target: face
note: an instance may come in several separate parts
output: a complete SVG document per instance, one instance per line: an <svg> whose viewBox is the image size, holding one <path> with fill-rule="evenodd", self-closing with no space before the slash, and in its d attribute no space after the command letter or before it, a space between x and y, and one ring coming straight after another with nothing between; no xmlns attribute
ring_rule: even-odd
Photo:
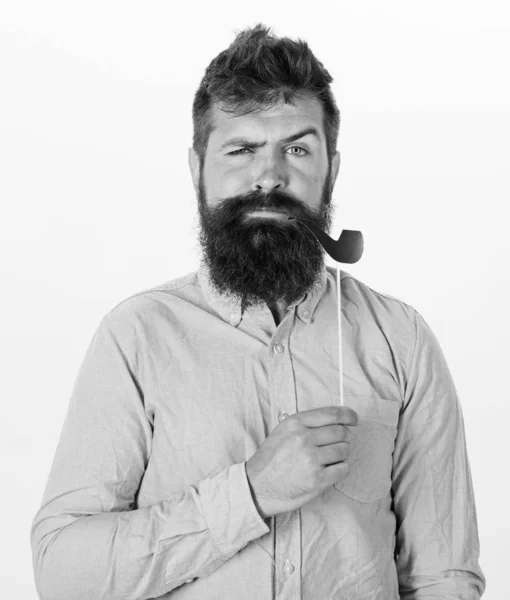
<svg viewBox="0 0 510 600"><path fill-rule="evenodd" d="M333 213L331 194L338 173L340 156L337 151L329 165L322 122L322 107L318 100L302 96L295 100L295 106L284 104L272 109L241 116L223 112L216 105L213 116L214 130L210 136L203 165L190 147L189 163L197 196L200 220L200 243L213 286L221 293L241 301L244 309L280 306L286 307L296 302L313 287L324 264L324 251L316 239L304 225L273 212L252 212L261 208L284 212L289 216L302 217L314 222L324 231L330 232ZM298 133L311 129L316 130L316 135L310 132L296 139Z"/></svg>

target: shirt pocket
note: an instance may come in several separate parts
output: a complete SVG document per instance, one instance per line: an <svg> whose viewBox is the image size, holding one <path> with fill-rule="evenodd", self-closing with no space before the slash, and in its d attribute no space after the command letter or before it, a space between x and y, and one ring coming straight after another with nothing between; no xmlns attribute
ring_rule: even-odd
<svg viewBox="0 0 510 600"><path fill-rule="evenodd" d="M337 490L359 502L366 503L373 502L384 498L391 489L392 481L392 459L401 403L381 398L376 398L356 396L344 396L344 404L357 412L358 416L358 425L350 428L352 435L352 440L350 444L350 454L347 460L349 467L348 475L343 480L333 485Z"/></svg>

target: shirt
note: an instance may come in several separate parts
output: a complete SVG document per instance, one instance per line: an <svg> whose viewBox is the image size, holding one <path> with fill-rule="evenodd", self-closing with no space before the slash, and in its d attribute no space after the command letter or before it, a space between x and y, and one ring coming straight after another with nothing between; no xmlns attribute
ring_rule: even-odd
<svg viewBox="0 0 510 600"><path fill-rule="evenodd" d="M348 475L299 509L264 519L258 513L246 474L246 463L285 415L339 403L339 359L335 268L324 265L318 286L290 307L277 327L269 308L241 311L240 305L216 293L202 261L198 270L126 298L102 317L78 372L42 500L30 530L36 588L42 600L206 600L307 600L480 599L486 581L478 563L479 545L474 494L467 452L463 417L454 383L435 335L417 310L396 298L375 291L345 271L341 271L342 333L344 404L358 412L358 426L352 427Z"/></svg>

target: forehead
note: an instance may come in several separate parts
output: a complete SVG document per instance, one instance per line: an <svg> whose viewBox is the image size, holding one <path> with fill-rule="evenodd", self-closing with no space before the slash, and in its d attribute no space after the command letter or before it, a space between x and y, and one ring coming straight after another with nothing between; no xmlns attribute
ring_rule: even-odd
<svg viewBox="0 0 510 600"><path fill-rule="evenodd" d="M244 115L239 115L222 111L221 105L213 104L212 117L213 130L209 141L211 146L216 146L234 134L247 134L252 133L259 136L261 132L274 135L276 139L283 137L292 129L291 133L301 127L309 125L315 125L324 139L323 122L323 107L318 99L300 96L293 99L295 106L287 104L281 104L269 109L254 112Z"/></svg>

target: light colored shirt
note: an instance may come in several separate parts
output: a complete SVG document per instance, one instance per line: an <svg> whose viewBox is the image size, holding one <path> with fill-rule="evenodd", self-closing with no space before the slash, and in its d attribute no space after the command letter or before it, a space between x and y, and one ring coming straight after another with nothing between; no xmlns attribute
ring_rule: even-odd
<svg viewBox="0 0 510 600"><path fill-rule="evenodd" d="M299 509L262 520L253 500L244 465L286 415L339 403L339 365L335 267L324 266L318 288L291 307L277 328L270 309L241 311L240 306L214 293L202 262L197 271L127 298L103 316L79 370L41 504L32 524L31 539L36 587L42 600L133 600L156 599L189 600L307 600L480 599L486 584L479 563L479 544L474 494L467 452L463 417L455 387L437 339L421 315L411 305L375 291L345 271L341 271L344 402L358 413L359 425L352 428L348 475Z"/></svg>

